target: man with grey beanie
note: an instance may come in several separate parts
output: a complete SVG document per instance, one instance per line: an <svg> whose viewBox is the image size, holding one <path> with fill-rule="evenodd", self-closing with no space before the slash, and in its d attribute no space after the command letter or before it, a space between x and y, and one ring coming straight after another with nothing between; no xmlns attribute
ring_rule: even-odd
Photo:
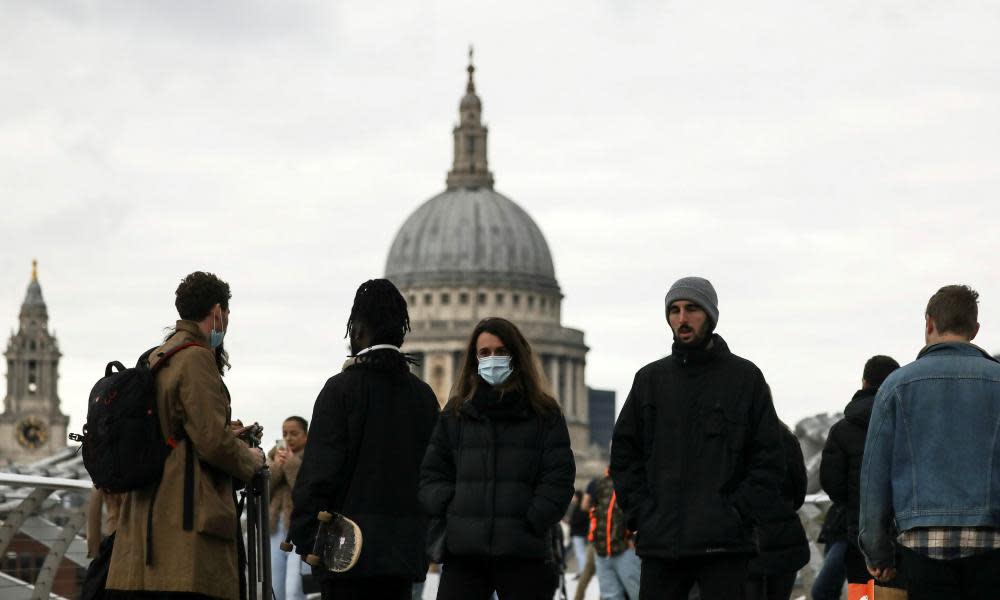
<svg viewBox="0 0 1000 600"><path fill-rule="evenodd" d="M639 369L614 429L610 468L619 504L627 515L629 529L636 532L636 552L643 559L639 600L685 600L696 582L703 600L729 600L743 598L749 558L757 552L756 521L761 509L778 500L785 469L779 425L765 378L754 364L731 353L724 339L714 332L719 319L718 296L710 281L699 277L682 277L671 286L665 297L666 318L673 335L672 354Z"/></svg>

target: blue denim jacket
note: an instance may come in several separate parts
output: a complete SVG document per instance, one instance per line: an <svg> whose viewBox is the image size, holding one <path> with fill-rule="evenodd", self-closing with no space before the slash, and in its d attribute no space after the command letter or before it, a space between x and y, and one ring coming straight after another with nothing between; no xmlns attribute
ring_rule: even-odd
<svg viewBox="0 0 1000 600"><path fill-rule="evenodd" d="M893 533L919 527L966 526L1000 527L1000 363L976 346L965 343L943 343L925 347L915 361L892 373L878 390L867 435L862 467L859 542L870 566L881 568L893 565Z"/></svg>

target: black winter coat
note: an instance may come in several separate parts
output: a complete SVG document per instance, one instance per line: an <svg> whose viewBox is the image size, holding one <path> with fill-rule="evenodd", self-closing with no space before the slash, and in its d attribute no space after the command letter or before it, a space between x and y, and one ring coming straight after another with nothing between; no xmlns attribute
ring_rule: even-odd
<svg viewBox="0 0 1000 600"><path fill-rule="evenodd" d="M477 394L461 407L458 414L447 410L442 413L422 465L419 495L421 504L430 516L446 518L446 555L535 558L548 559L552 554L549 536L552 528L564 515L574 492L575 465L565 420L559 412L546 417L539 416L522 396L515 392L498 393L481 381Z"/></svg>
<svg viewBox="0 0 1000 600"><path fill-rule="evenodd" d="M317 527L316 514L321 510L340 512L358 523L363 535L362 551L356 566L346 573L336 575L324 570L324 577L405 577L416 581L424 579L428 567L425 552L427 521L417 502L419 469L439 413L437 400L430 387L411 373L400 355L393 350L383 350L371 353L372 360L354 364L327 381L315 404L303 461L293 493L294 506L290 528L292 540L299 554L311 553Z"/></svg>
<svg viewBox="0 0 1000 600"><path fill-rule="evenodd" d="M823 450L820 469L821 485L833 502L842 504L846 507L848 539L857 546L859 523L860 489L860 475L866 437L874 403L875 390L858 390L845 409L845 417L833 425L829 433Z"/></svg>
<svg viewBox="0 0 1000 600"><path fill-rule="evenodd" d="M627 515L630 529L637 531L637 551L640 556L671 558L720 553L751 553L757 550L753 528L761 510L770 504L784 477L784 460L778 422L764 377L754 364L731 353L723 338L714 334L710 349L687 351L676 344L672 355L650 364L638 371L614 429L610 468L620 504Z"/></svg>
<svg viewBox="0 0 1000 600"><path fill-rule="evenodd" d="M808 540L797 512L804 502L807 489L807 474L799 441L787 427L780 426L786 467L786 472L779 498L767 508L761 511L757 529L759 537L760 554L749 563L749 574L767 576L797 571L809 562L810 552Z"/></svg>

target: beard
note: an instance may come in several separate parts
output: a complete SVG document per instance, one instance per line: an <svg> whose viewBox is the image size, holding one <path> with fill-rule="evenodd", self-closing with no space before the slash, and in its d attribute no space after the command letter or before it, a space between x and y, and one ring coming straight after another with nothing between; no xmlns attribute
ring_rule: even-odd
<svg viewBox="0 0 1000 600"><path fill-rule="evenodd" d="M700 329L696 331L692 328L686 325L681 326L677 330L673 331L674 339L674 343L685 348L700 348L705 346L711 337L712 327L711 321L706 319ZM687 342L681 341L678 334L685 333L689 333L693 331L695 335Z"/></svg>

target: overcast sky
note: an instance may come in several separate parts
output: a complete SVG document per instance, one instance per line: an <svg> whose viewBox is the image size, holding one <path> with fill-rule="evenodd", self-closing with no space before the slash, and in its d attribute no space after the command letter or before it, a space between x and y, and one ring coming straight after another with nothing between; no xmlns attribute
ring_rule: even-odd
<svg viewBox="0 0 1000 600"><path fill-rule="evenodd" d="M695 273L713 280L720 297L719 332L736 352L759 365L773 388L778 415L790 423L810 414L840 410L858 386L864 360L880 352L910 362L922 345L922 313L928 297L942 284L968 282L982 293L980 345L1000 352L1000 293L997 200L1000 180L1000 8L996 3L899 0L732 2L360 2L0 1L0 324L13 327L37 256L42 287L62 350L60 394L74 430L82 425L88 391L109 360L129 361L157 342L174 319L173 292L182 275L197 269L215 271L233 286L230 385L236 417L261 421L275 438L284 415L310 413L315 396L345 357L344 326L356 286L383 273L392 238L409 213L444 187L469 43L473 43L496 188L529 211L547 237L564 297L563 324L585 330L588 345L587 384L626 395L635 371L670 348L661 298L674 279Z"/></svg>

